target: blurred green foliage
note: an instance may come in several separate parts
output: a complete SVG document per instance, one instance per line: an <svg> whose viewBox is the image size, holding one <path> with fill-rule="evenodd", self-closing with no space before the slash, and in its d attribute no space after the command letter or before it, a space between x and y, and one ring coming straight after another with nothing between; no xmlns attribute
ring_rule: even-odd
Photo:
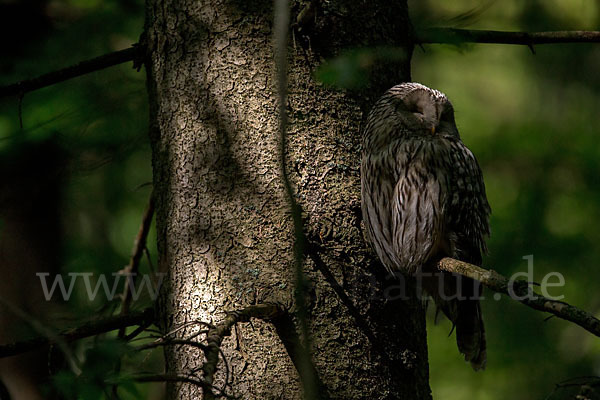
<svg viewBox="0 0 600 400"><path fill-rule="evenodd" d="M70 400L98 400L103 399L110 389L106 382L114 383L118 382L121 388L125 389L125 391L138 398L139 394L132 380L124 377L119 377L115 370L115 366L127 351L130 351L129 347L124 343L115 339L99 340L90 347L86 349L83 356L84 362L80 371L76 374L71 371L65 370L59 371L53 378L54 384L63 399Z"/></svg>
<svg viewBox="0 0 600 400"><path fill-rule="evenodd" d="M63 239L65 270L72 272L116 272L127 264L143 211L151 190L150 150L147 135L148 113L144 74L136 72L129 64L124 64L26 94L22 101L22 131L19 122L18 98L5 99L0 102L0 154L10 154L16 147L24 144L52 139L60 145L67 157L62 172L67 180L63 194L62 222L65 235ZM136 0L132 3L118 1L60 0L47 4L52 27L33 43L25 43L15 58L2 60L3 73L0 77L0 84L10 83L74 64L82 60L127 47L136 42L143 27L143 2ZM89 310L100 305L74 300L73 306ZM148 242L154 243L152 236Z"/></svg>
<svg viewBox="0 0 600 400"><path fill-rule="evenodd" d="M596 44L564 44L535 46L535 56L526 46L482 45L467 46L431 45L415 49L412 66L413 80L445 92L455 107L457 123L463 140L472 150L481 164L492 209L490 251L483 264L508 276L527 269L527 262L521 258L531 254L534 258L534 280L540 282L547 273L558 270L565 278L565 287L548 289L551 295L565 295L564 300L600 316L600 294L597 269L600 259L598 222L600 218L600 80L600 46ZM431 384L436 399L543 399L552 392L556 383L578 376L600 375L600 340L578 327L556 318L544 321L547 316L505 298L496 302L490 292L483 303L488 341L488 368L482 373L475 373L461 360L447 335L451 328L447 320L434 327L430 320L429 339ZM509 0L486 2L464 0L450 1L409 1L415 26L446 26L519 31L557 30L598 30L600 26L600 3L569 0L519 1ZM573 392L558 390L549 398L573 398Z"/></svg>
<svg viewBox="0 0 600 400"><path fill-rule="evenodd" d="M338 57L325 62L318 67L315 73L315 78L326 85L349 89L359 89L364 87L369 83L370 73L374 66L379 63L388 62L396 62L406 59L406 52L397 47L380 47L378 48L367 48L348 50Z"/></svg>
<svg viewBox="0 0 600 400"><path fill-rule="evenodd" d="M525 46L497 45L431 45L416 49L413 58L413 79L446 93L455 106L457 123L464 141L474 152L482 165L492 210L492 235L485 264L508 276L528 268L523 256L534 255L534 280L539 281L550 271L562 272L567 286L550 292L597 315L600 310L600 285L595 268L600 261L600 139L600 45L564 44L537 46L535 55ZM66 181L62 206L64 271L106 273L118 272L127 262L150 190L151 170L147 135L148 115L143 75L124 64L25 95L22 104L23 130L20 129L17 98L0 101L0 157L13 152L17 146L51 139L56 140L69 157L63 171ZM600 375L600 341L580 328L555 318L544 322L546 316L509 300L494 301L490 293L484 305L488 342L488 369L476 374L460 359L453 341L446 336L451 328L448 322L430 323L429 336L431 385L436 399L542 399L551 393L556 383L578 376ZM23 34L23 42L10 47L12 54L0 60L0 84L8 84L133 44L142 30L144 13L142 0L54 0L43 3L47 24L35 36ZM560 0L510 0L481 2L473 0L409 0L414 26L446 26L506 30L600 29L600 3L592 1ZM319 72L321 80L331 84L340 78L344 87L360 87L364 69L379 59L382 51L360 49L328 63ZM65 395L95 397L94 386L83 384L105 366L98 358L114 363L115 346L82 341L81 346L94 346L81 358L96 366L73 384L73 376L63 371L54 379L60 389L79 391ZM79 292L69 304L70 316L83 316L95 313L102 302L90 302ZM133 365L160 368L158 355ZM140 399L150 392L151 384L138 385ZM151 256L156 257L154 232L148 240ZM565 398L559 390L551 398ZM145 261L141 271L149 271Z"/></svg>
<svg viewBox="0 0 600 400"><path fill-rule="evenodd" d="M151 189L152 176L148 135L148 111L144 72L137 73L129 63L84 76L24 95L21 106L22 130L19 121L19 102L17 98L0 99L0 157L4 159L19 149L41 142L51 141L58 144L64 153L65 161L59 168L64 180L60 209L62 228L62 272L93 272L92 289L99 273L108 274L108 285L112 286L111 274L120 270L128 264L131 251ZM0 39L5 55L0 60L0 84L8 84L71 65L83 60L128 47L137 41L143 28L144 2L140 0L33 0L29 2L1 3L0 22L12 26L11 39L19 43L5 43L6 38ZM82 363L82 374L76 376L67 369L57 373L52 382L63 398L97 399L105 398L101 383L112 376L106 372L115 368L117 361L124 353L123 345L112 338L112 334L101 340L85 340L77 342L76 354ZM83 284L75 284L74 296L55 315L42 317L60 329L74 321L101 314L107 315L120 303L117 297L111 307L106 307L106 299L100 295L93 301L89 300ZM135 372L162 372L162 351L154 351L137 358L125 355L119 377L120 393L122 399L148 398L160 384L134 384L123 377ZM148 242L150 257L156 259L156 235L152 229ZM143 258L140 273L148 273L150 269L147 260ZM143 297L133 308L149 304L149 300ZM38 11L35 27L30 17ZM23 16L22 20L9 20L9 16ZM19 5L27 9L19 12Z"/></svg>

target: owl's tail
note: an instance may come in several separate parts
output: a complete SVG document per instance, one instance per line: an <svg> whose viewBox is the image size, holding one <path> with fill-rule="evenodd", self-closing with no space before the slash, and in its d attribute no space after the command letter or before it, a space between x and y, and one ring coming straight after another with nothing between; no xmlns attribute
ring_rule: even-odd
<svg viewBox="0 0 600 400"><path fill-rule="evenodd" d="M456 338L459 351L465 356L465 360L470 362L474 370L485 369L486 361L486 344L485 333L480 304L479 300L470 299L466 300L455 300L457 303L457 314L454 322L456 329Z"/></svg>
<svg viewBox="0 0 600 400"><path fill-rule="evenodd" d="M477 282L465 277L458 277L443 272L443 279L439 280L439 275L432 278L423 278L423 287L428 294L432 296L436 304L453 324L456 331L456 339L459 351L464 355L466 361L470 362L475 371L484 369L486 364L486 343L484 326L479 299L481 292L481 285Z"/></svg>

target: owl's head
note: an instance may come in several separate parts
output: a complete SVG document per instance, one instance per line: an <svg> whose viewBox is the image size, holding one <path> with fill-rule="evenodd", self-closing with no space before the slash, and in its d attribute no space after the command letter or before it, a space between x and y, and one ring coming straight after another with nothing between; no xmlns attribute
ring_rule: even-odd
<svg viewBox="0 0 600 400"><path fill-rule="evenodd" d="M459 137L454 118L454 111L451 103L443 93L420 84L411 82L397 85L388 90L375 104L368 118L365 134L393 136L402 135L414 135L433 136L437 135Z"/></svg>

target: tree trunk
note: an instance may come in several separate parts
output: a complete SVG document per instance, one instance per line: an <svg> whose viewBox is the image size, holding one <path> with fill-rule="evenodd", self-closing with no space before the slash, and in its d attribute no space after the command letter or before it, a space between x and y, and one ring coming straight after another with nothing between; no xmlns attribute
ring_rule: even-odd
<svg viewBox="0 0 600 400"><path fill-rule="evenodd" d="M160 270L167 272L161 310L165 332L194 319L218 323L227 312L257 303L280 302L294 310L293 227L281 180L278 150L277 98L272 43L272 1L218 0L149 0L147 7L148 76ZM293 3L292 14L295 44L289 48L289 168L298 199L306 213L306 231L323 249L306 260L305 269L310 285L308 304L313 360L330 398L430 399L424 311L419 301L383 299L395 281L383 278L382 270L365 243L360 223L359 128L371 104L390 86L410 79L410 27L406 2L331 0ZM246 399L270 398L295 399L302 397L298 374L273 326L255 320L250 324L239 324L223 344L231 381L225 392ZM318 64L345 49L383 45L405 46L407 57L401 61L378 62L368 88L351 92L335 90L314 82L313 73ZM168 373L186 374L203 363L202 353L193 347L175 346L166 349ZM171 384L168 398L197 398L201 389L187 384ZM226 365L220 361L216 387L224 385ZM176 333L181 338L206 327L192 325Z"/></svg>

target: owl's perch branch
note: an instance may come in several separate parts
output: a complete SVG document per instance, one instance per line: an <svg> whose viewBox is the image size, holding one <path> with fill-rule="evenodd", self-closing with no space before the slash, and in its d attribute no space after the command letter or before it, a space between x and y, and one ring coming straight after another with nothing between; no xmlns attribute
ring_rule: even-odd
<svg viewBox="0 0 600 400"><path fill-rule="evenodd" d="M417 44L449 44L472 43L505 44L525 45L530 46L542 44L571 43L600 43L600 31L556 31L534 32L517 32L482 30L474 30L451 28L431 28L419 32L415 41Z"/></svg>
<svg viewBox="0 0 600 400"><path fill-rule="evenodd" d="M502 275L493 270L487 270L472 264L449 258L443 258L438 264L438 268L441 270L461 275L480 281L483 285L495 292L506 295L534 309L541 311L550 313L560 318L574 323L580 326L596 336L600 337L600 321L590 314L576 307L563 302L550 299L536 293L531 290L527 282L510 280Z"/></svg>

